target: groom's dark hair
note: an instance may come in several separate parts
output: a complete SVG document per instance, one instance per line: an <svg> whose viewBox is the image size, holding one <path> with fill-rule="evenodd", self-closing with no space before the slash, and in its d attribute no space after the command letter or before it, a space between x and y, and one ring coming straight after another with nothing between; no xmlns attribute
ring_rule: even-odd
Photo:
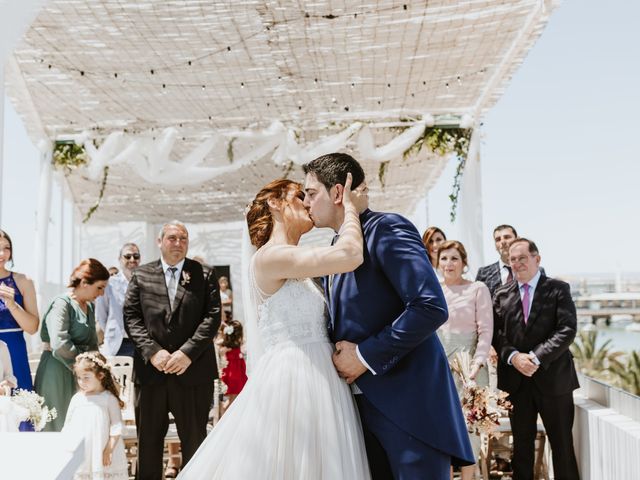
<svg viewBox="0 0 640 480"><path fill-rule="evenodd" d="M353 178L352 185L352 189L356 188L364 181L365 177L364 171L359 163L350 155L343 153L333 153L321 156L304 165L303 170L305 174L312 174L329 190L336 184L344 185L346 181L347 173L351 173Z"/></svg>

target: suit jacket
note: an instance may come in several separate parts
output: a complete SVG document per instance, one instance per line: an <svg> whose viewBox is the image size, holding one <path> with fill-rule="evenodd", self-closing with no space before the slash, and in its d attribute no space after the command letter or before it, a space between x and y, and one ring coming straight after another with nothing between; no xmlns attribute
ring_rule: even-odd
<svg viewBox="0 0 640 480"><path fill-rule="evenodd" d="M518 283L514 282L498 288L494 300L494 337L493 344L499 356L498 371L498 388L509 393L515 393L525 377L512 366L507 363L509 356L515 351L526 353L533 351L541 363L540 367L531 378L542 394L557 395L568 393L579 387L573 359L569 349L576 335L577 323L576 310L567 283L547 277L542 274L535 289L527 325L525 325Z"/></svg>
<svg viewBox="0 0 640 480"><path fill-rule="evenodd" d="M134 379L137 384L159 383L166 380L167 375L157 370L150 362L151 357L163 348L171 353L179 349L191 359L192 363L183 374L176 377L180 383L190 386L211 382L218 376L213 341L221 321L221 308L218 281L214 270L190 259L186 258L182 270L183 274L179 280L172 310L161 262L158 260L138 267L134 272L127 291L124 307L124 321L127 332L136 346L134 357Z"/></svg>
<svg viewBox="0 0 640 480"><path fill-rule="evenodd" d="M480 281L484 283L488 287L491 294L492 298L495 296L495 292L501 285L501 275L499 262L495 262L495 263L482 267L478 271L476 277L476 281Z"/></svg>
<svg viewBox="0 0 640 480"><path fill-rule="evenodd" d="M449 317L443 293L428 259L419 233L408 220L398 215L366 211L360 217L364 235L364 263L353 272L334 276L329 333L333 341L347 340L358 344L361 355L377 374L368 371L355 381L369 401L398 427L428 445L452 456L456 464L475 463L459 400L444 350L435 332ZM328 282L325 278L325 293L328 293Z"/></svg>

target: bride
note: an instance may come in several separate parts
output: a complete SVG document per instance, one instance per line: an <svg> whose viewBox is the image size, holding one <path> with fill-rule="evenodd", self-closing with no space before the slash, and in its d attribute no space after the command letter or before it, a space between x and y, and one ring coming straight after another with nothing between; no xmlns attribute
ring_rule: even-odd
<svg viewBox="0 0 640 480"><path fill-rule="evenodd" d="M303 203L304 194L299 184L285 179L273 181L257 194L246 215L251 244L257 249L248 266L250 288L245 287L252 295L251 308L245 308L250 376L243 390L177 478L184 480L222 479L358 480L370 478L360 422L350 390L334 369L331 357L333 350L326 331L324 296L310 278L353 271L363 262L363 239L358 214L358 203L366 200L366 186L351 192L351 177L349 173L342 200L345 208L345 218L339 239L332 247L298 246L299 238L314 226Z"/></svg>

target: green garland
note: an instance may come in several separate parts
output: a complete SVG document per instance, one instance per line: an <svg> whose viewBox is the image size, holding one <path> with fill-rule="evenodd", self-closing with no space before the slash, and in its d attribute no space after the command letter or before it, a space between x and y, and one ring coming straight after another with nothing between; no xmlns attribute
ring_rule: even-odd
<svg viewBox="0 0 640 480"><path fill-rule="evenodd" d="M234 154L233 145L234 141L235 143L236 137L234 137L228 142L227 149L227 157L229 161L229 163L233 163L234 159Z"/></svg>
<svg viewBox="0 0 640 480"><path fill-rule="evenodd" d="M288 179L290 174L291 174L295 166L295 165L293 161L289 161L284 170L283 177L284 179Z"/></svg>
<svg viewBox="0 0 640 480"><path fill-rule="evenodd" d="M389 160L384 162L379 163L378 178L379 180L383 189L385 188L385 178L386 172L389 164Z"/></svg>
<svg viewBox="0 0 640 480"><path fill-rule="evenodd" d="M449 196L451 203L450 217L453 223L456 218L458 199L462 177L468 153L472 129L453 128L443 127L427 127L421 137L410 147L403 153L403 158L406 159L410 156L418 154L425 145L432 152L440 156L447 156L451 154L455 154L458 162L455 175L451 194Z"/></svg>
<svg viewBox="0 0 640 480"><path fill-rule="evenodd" d="M99 194L98 198L95 203L87 212L82 222L85 223L87 222L99 207L101 202L104 195L105 190L107 182L109 167L105 166L103 169L103 177Z"/></svg>
<svg viewBox="0 0 640 480"><path fill-rule="evenodd" d="M70 175L72 171L89 163L89 159L83 146L71 141L57 141L54 146L52 163L54 168L64 170L65 175ZM82 222L86 223L97 210L103 198L107 182L109 167L105 166L103 170L103 176L99 196L95 203L87 212Z"/></svg>

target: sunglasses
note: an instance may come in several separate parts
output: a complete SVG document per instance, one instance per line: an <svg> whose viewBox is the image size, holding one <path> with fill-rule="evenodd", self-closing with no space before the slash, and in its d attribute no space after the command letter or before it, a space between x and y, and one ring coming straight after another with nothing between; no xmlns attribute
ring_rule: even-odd
<svg viewBox="0 0 640 480"><path fill-rule="evenodd" d="M140 254L136 253L131 253L133 254L124 254L122 255L124 259L129 260L133 259L138 260L140 259Z"/></svg>

